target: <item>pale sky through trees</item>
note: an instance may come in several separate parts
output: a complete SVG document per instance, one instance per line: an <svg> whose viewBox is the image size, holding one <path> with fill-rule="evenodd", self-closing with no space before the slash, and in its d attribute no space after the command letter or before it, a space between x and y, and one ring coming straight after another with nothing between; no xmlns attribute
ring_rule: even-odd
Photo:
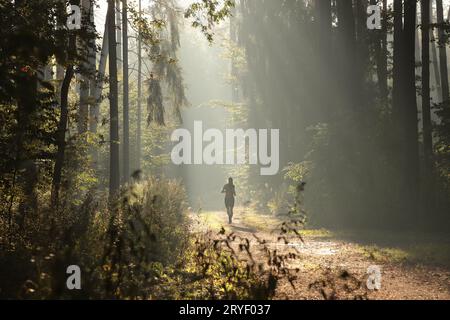
<svg viewBox="0 0 450 320"><path fill-rule="evenodd" d="M104 24L107 10L107 0L98 0L97 2L98 8L96 8L95 18L96 20L96 26L98 33L99 31L100 36L102 36L104 28ZM192 0L179 0L177 1L182 7L186 7L189 3L195 2ZM142 0L142 9L145 10L145 9L149 4L151 0ZM134 1L129 1L129 6L134 6L137 10L138 6L138 0L132 0Z"/></svg>
<svg viewBox="0 0 450 320"><path fill-rule="evenodd" d="M96 9L95 17L96 21L96 27L99 34L102 38L104 28L104 24L106 15L107 7L107 0L98 0L96 4L100 7ZM191 3L195 0L180 0L176 1L183 7L187 7L186 6ZM445 0L443 1L445 8L445 13L448 13L449 8L450 4L450 0ZM148 5L151 0L142 0L142 8L145 9ZM129 1L129 5L133 6L138 7L138 0ZM393 1L389 0L387 4L392 5ZM420 13L420 6L417 7Z"/></svg>

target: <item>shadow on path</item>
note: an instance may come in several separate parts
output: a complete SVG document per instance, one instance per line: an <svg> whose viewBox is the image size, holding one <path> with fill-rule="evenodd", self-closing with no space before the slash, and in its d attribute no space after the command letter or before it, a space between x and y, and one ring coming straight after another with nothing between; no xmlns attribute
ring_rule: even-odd
<svg viewBox="0 0 450 320"><path fill-rule="evenodd" d="M248 227L233 225L232 223L231 227L233 231L247 232L250 233L256 233L259 231L255 228Z"/></svg>

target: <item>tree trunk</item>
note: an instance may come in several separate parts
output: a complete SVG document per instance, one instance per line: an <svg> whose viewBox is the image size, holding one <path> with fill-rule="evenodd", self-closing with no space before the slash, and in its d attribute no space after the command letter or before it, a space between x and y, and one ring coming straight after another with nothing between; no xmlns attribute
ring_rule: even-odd
<svg viewBox="0 0 450 320"><path fill-rule="evenodd" d="M403 44L402 46L403 38L402 39L403 31L403 5L401 0L394 0L394 42L393 65L393 113L394 123L400 123L401 119L401 101L402 89L403 81L402 83L403 65L403 49ZM395 133L395 137L398 138L400 129L398 127Z"/></svg>
<svg viewBox="0 0 450 320"><path fill-rule="evenodd" d="M405 225L405 221L412 221L410 217L415 217L417 212L417 200L419 196L419 166L418 143L418 122L416 92L415 77L415 55L416 23L417 5L415 1L404 1L404 26L403 23L403 5L401 0L394 0L394 72L393 76L394 80L393 89L393 138L395 142L394 158L394 166L399 174L398 183L395 188L399 202L399 220L395 222Z"/></svg>
<svg viewBox="0 0 450 320"><path fill-rule="evenodd" d="M121 11L120 12L121 6L121 0L116 0L116 9L115 7L116 13L115 19L116 21L116 39L117 43L116 46L117 58L118 62L117 62L119 70L121 67L122 69L122 35L121 30L122 26Z"/></svg>
<svg viewBox="0 0 450 320"><path fill-rule="evenodd" d="M419 195L419 172L420 168L419 163L418 130L418 117L415 76L415 45L417 6L415 1L405 2L404 23L404 44L405 70L404 77L405 85L403 94L405 95L402 107L404 114L404 131L402 137L404 139L405 147L403 154L403 167L405 170L404 175L405 183L404 187L406 192L404 200L407 205L409 218L416 216L417 212Z"/></svg>
<svg viewBox="0 0 450 320"><path fill-rule="evenodd" d="M364 77L365 69L369 61L369 55L367 21L367 1L355 1L356 21L357 57L359 66L358 67L358 72L357 79L364 81Z"/></svg>
<svg viewBox="0 0 450 320"><path fill-rule="evenodd" d="M431 47L432 57L433 69L435 84L437 92L437 97L439 98L435 101L439 101L440 98L441 100L442 94L441 83L440 76L439 63L437 54L436 41L434 28L430 28L430 35ZM430 3L430 23L433 24L435 23L435 20L433 12L433 1L431 0Z"/></svg>
<svg viewBox="0 0 450 320"><path fill-rule="evenodd" d="M429 30L430 28L430 11L429 0L421 0L422 20L422 91L422 111L423 135L425 167L427 175L431 174L432 158L432 141L431 118L431 112L430 81L430 34Z"/></svg>
<svg viewBox="0 0 450 320"><path fill-rule="evenodd" d="M140 28L139 26L138 35L138 86L137 91L138 89L137 98L137 127L136 160L137 164L136 169L139 170L141 169L141 134L142 112L142 107L141 103L142 99L142 37ZM141 17L141 13L142 7L141 0L139 0L139 20Z"/></svg>
<svg viewBox="0 0 450 320"><path fill-rule="evenodd" d="M383 106L387 107L389 93L388 88L388 78L387 61L388 57L387 38L387 23L388 25L387 16L387 0L383 0L383 5L382 28L378 34L375 45L376 65L377 71L378 85L380 100ZM371 4L376 4L378 0L371 0Z"/></svg>
<svg viewBox="0 0 450 320"><path fill-rule="evenodd" d="M118 92L117 69L117 52L115 22L115 0L108 0L108 36L109 58L109 81L110 91L109 95L110 105L110 163L109 171L110 173L109 190L110 200L114 199L118 194L120 186L119 148L119 126L118 103Z"/></svg>
<svg viewBox="0 0 450 320"><path fill-rule="evenodd" d="M67 66L64 79L62 83L61 90L60 104L61 112L58 125L57 138L57 152L56 156L52 182L52 187L51 202L53 208L57 208L59 201L59 194L62 176L62 171L65 157L67 124L69 115L68 100L69 91L71 82L74 76L74 66L72 65ZM76 38L73 34L69 40L69 44L70 52L74 52L76 49Z"/></svg>
<svg viewBox="0 0 450 320"><path fill-rule="evenodd" d="M231 60L231 65L230 72L232 80L231 81L231 100L233 104L237 103L239 99L239 87L238 76L236 66L236 60L234 56L235 55L232 55ZM237 44L237 40L236 19L236 8L233 8L231 13L230 20L230 37L231 45L234 46Z"/></svg>
<svg viewBox="0 0 450 320"><path fill-rule="evenodd" d="M358 104L355 100L354 92L359 92L355 86L359 85L356 80L359 73L359 64L355 69L354 65L357 58L356 38L355 19L351 0L337 0L338 34L340 54L339 60L340 66L340 80L341 84L340 93L344 99L341 104L345 108L350 108L351 111L355 111Z"/></svg>
<svg viewBox="0 0 450 320"><path fill-rule="evenodd" d="M80 46L85 59L85 60L82 64L82 73L80 76L80 95L78 115L78 133L82 134L86 133L88 129L89 107L88 99L89 97L90 81L89 77L86 73L89 68L88 61L89 63L89 47L90 41L80 40ZM83 21L90 21L91 0L82 0L81 3L82 17ZM83 27L86 32L91 28Z"/></svg>
<svg viewBox="0 0 450 320"><path fill-rule="evenodd" d="M94 111L95 117L94 128L93 126L92 132L96 132L97 128L98 119L99 113L99 105L101 101L102 97L103 88L105 77L108 54L109 49L108 34L108 17L105 23L105 29L103 37L102 46L96 82L96 87L94 95L95 105Z"/></svg>
<svg viewBox="0 0 450 320"><path fill-rule="evenodd" d="M330 70L335 67L331 62L330 56L332 51L332 8L330 0L315 1L316 9L316 18L318 26L317 49L317 54L319 55L322 68L318 73L318 81L331 90L335 87L332 84L333 80L329 78L337 72L330 72L330 76L327 76L325 70ZM318 98L321 117L320 121L329 122L333 115L329 113L333 112L330 108L330 98L333 94L328 95L318 94L317 99Z"/></svg>
<svg viewBox="0 0 450 320"><path fill-rule="evenodd" d="M436 0L437 10L437 22L439 26L438 28L439 44L439 49L440 71L441 78L442 98L443 103L449 101L449 93L448 70L447 63L446 42L446 38L445 31L443 27L444 20L443 11L443 0Z"/></svg>
<svg viewBox="0 0 450 320"><path fill-rule="evenodd" d="M122 149L123 153L123 182L126 183L129 181L130 173L130 165L129 161L130 157L129 152L130 147L129 146L129 78L128 55L128 29L127 6L127 0L122 0L122 25L123 43L122 41L123 49L123 145Z"/></svg>
<svg viewBox="0 0 450 320"><path fill-rule="evenodd" d="M337 8L337 58L336 77L335 81L337 90L335 97L337 108L338 109L331 121L332 128L335 137L333 137L336 150L343 150L342 162L336 165L341 166L343 176L348 177L345 182L340 182L339 191L335 196L338 209L346 216L342 219L354 220L355 213L360 210L361 203L360 198L353 190L353 181L360 181L362 165L360 149L360 144L359 119L364 119L357 116L361 114L363 109L360 103L362 94L362 84L359 78L361 75L359 59L360 55L359 47L357 47L354 9L352 0L336 0ZM333 188L337 187L338 181L332 181ZM344 202L344 195L347 195L347 200ZM351 208L349 203L352 203Z"/></svg>
<svg viewBox="0 0 450 320"><path fill-rule="evenodd" d="M89 132L96 135L97 129L97 123L98 119L97 112L97 103L95 97L97 87L96 78L96 57L97 59L95 37L92 37L89 42L88 59L89 81L90 85L89 90ZM92 31L95 31L95 27L94 8L93 0L89 0L90 2L90 6L89 17L91 25ZM98 149L96 145L91 147L91 152L93 167L96 168L98 161Z"/></svg>
<svg viewBox="0 0 450 320"><path fill-rule="evenodd" d="M431 202L434 193L433 162L433 146L432 135L431 112L430 79L430 57L429 53L430 49L430 0L421 0L422 22L422 100L422 113L423 135L424 172L423 176L425 180L425 187L422 192L423 208L429 210L435 207L432 200Z"/></svg>

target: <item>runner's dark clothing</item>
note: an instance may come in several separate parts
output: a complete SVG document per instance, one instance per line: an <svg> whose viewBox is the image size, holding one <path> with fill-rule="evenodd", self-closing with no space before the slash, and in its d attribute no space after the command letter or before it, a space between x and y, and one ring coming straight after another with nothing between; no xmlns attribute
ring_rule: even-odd
<svg viewBox="0 0 450 320"><path fill-rule="evenodd" d="M232 224L233 210L235 203L235 198L236 194L234 185L231 180L231 182L223 186L222 193L225 193L225 205L227 209L227 213L229 217L229 223Z"/></svg>

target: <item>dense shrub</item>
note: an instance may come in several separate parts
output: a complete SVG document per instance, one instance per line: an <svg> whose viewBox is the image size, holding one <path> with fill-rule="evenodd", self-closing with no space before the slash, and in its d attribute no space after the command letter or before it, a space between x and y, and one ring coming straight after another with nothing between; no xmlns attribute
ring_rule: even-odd
<svg viewBox="0 0 450 320"><path fill-rule="evenodd" d="M231 247L242 253L248 240L229 235L198 234L189 229L189 221L186 211L186 194L181 184L175 181L152 178L143 182L136 183L123 190L119 198L112 205L107 203L105 195L91 192L80 206L75 204L53 211L44 207L38 210L38 217L26 238L9 238L2 235L0 257L0 298L41 299L107 298L118 299L231 299L267 298L274 292L273 279L258 272L257 266L241 260L241 255ZM82 273L82 290L71 291L66 288L66 270L69 265L78 265Z"/></svg>
<svg viewBox="0 0 450 320"><path fill-rule="evenodd" d="M103 194L90 193L81 205L70 205L53 212L49 209L44 207L39 208L37 218L32 226L28 224L27 237L8 237L2 234L1 239L2 250L0 260L0 296L4 298L101 298L105 297L129 298L148 297L152 282L161 269L178 261L188 245L185 192L178 182L164 180L150 179L124 189L118 200L112 205L108 205ZM66 289L66 267L73 264L79 265L82 271L83 289L74 293Z"/></svg>

